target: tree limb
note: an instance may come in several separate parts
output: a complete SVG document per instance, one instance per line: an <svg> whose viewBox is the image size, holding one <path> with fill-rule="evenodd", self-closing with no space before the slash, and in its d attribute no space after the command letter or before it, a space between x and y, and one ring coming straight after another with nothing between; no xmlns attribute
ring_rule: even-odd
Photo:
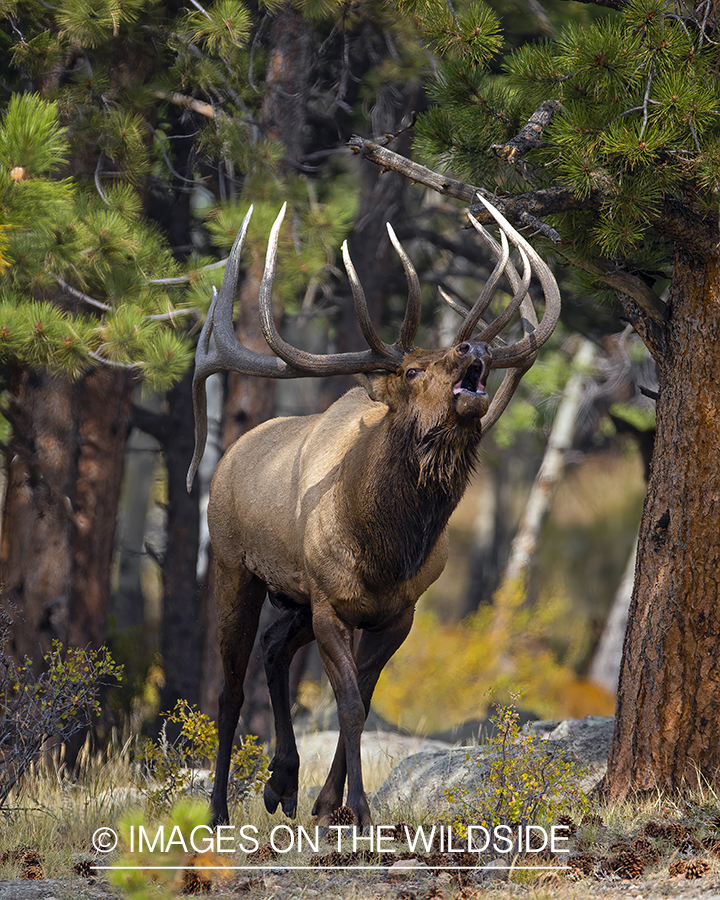
<svg viewBox="0 0 720 900"><path fill-rule="evenodd" d="M704 259L717 255L720 236L717 217L699 214L692 209L688 202L668 195L665 197L661 214L652 219L652 224L663 236L680 247L695 258Z"/></svg>
<svg viewBox="0 0 720 900"><path fill-rule="evenodd" d="M471 203L479 189L467 184L441 175L425 167L413 162L405 157L374 142L363 138L357 135L353 135L348 142L354 153L360 153L363 157L387 170L395 171L411 180L431 188L442 195Z"/></svg>
<svg viewBox="0 0 720 900"><path fill-rule="evenodd" d="M539 147L542 143L543 130L550 122L554 116L561 108L561 103L556 100L546 100L534 111L528 121L517 135L504 144L495 144L490 147L496 154L507 161L512 163L532 149Z"/></svg>
<svg viewBox="0 0 720 900"><path fill-rule="evenodd" d="M152 93L156 99L165 100L175 105L184 107L209 118L215 118L216 116L214 108L211 104L177 92L169 92L157 90Z"/></svg>
<svg viewBox="0 0 720 900"><path fill-rule="evenodd" d="M567 190L552 188L540 190L514 197L497 197L482 189L444 176L374 142L355 135L348 142L352 150L387 170L392 170L439 193L468 203L472 214L483 224L493 221L480 203L474 203L478 194L485 196L511 221L542 234L555 243L561 242L558 233L550 226L540 221L538 216L599 205L599 195L580 199Z"/></svg>

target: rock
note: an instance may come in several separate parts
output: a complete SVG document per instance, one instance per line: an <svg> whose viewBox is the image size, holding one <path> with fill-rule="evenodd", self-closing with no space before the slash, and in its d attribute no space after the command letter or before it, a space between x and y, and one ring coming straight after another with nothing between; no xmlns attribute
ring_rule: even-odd
<svg viewBox="0 0 720 900"><path fill-rule="evenodd" d="M421 749L440 751L448 751L452 745L437 741L428 741L420 737L414 737L393 732L370 731L363 734L361 745L363 772L367 790L371 791L384 780L395 765L411 754L417 754ZM325 781L334 755L339 736L339 731L326 731L314 733L308 733L298 736L298 748L304 773L303 778L305 783L322 785Z"/></svg>
<svg viewBox="0 0 720 900"><path fill-rule="evenodd" d="M444 793L449 788L472 790L482 787L490 771L490 751L481 746L424 750L401 761L390 773L373 798L373 808L388 822L393 816L432 813L446 809L448 805ZM534 730L541 739L544 752L552 756L561 751L565 759L586 769L587 773L580 783L580 787L587 793L595 787L605 775L615 721L610 717L588 716L581 720L569 720L561 722L533 722L524 727Z"/></svg>

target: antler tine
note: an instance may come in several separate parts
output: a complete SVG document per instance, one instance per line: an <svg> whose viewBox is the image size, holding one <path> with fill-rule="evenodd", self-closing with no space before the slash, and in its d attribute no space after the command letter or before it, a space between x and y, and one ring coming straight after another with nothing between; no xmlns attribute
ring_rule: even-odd
<svg viewBox="0 0 720 900"><path fill-rule="evenodd" d="M408 256L398 239L390 223L386 223L389 238L403 265L408 286L408 300L405 314L398 338L398 346L405 352L412 349L415 336L420 323L421 315L421 289L417 274Z"/></svg>
<svg viewBox="0 0 720 900"><path fill-rule="evenodd" d="M342 251L345 268L352 291L356 316L363 335L369 346L379 354L387 353L389 348L376 333L370 317L365 294L350 256L347 241L342 243Z"/></svg>
<svg viewBox="0 0 720 900"><path fill-rule="evenodd" d="M496 391L489 408L487 412L481 421L482 433L484 438L498 420L514 394L522 378L532 365L532 359L525 366L508 369L500 386Z"/></svg>
<svg viewBox="0 0 720 900"><path fill-rule="evenodd" d="M195 447L186 482L189 493L205 447L207 436L207 413L205 389L205 380L212 374L229 368L245 374L278 378L291 377L295 374L282 360L256 353L243 346L236 338L232 322L232 313L238 277L240 260L253 210L251 205L244 219L228 258L220 291L213 289L213 298L198 340L192 389L195 426ZM211 336L215 342L214 350L210 346Z"/></svg>
<svg viewBox="0 0 720 900"><path fill-rule="evenodd" d="M524 321L525 336L513 345L493 349L492 367L524 367L529 360L533 359L539 348L551 335L558 321L560 310L560 293L555 279L547 265L527 241L520 235L500 212L482 196L478 194L480 200L500 226L502 232L506 234L515 245L525 251L532 267L540 282L545 298L545 310L541 322L531 331Z"/></svg>
<svg viewBox="0 0 720 900"><path fill-rule="evenodd" d="M259 292L260 323L265 340L277 356L293 369L296 375L319 376L338 374L354 374L382 369L395 371L402 359L402 352L381 342L382 347L372 346L367 351L321 355L309 353L294 347L283 339L278 333L274 323L271 301L276 268L279 234L286 209L285 203L272 228L267 248L265 268Z"/></svg>
<svg viewBox="0 0 720 900"><path fill-rule="evenodd" d="M467 316L469 311L460 303L453 298L440 286L438 286L438 291L442 299L452 310L464 318Z"/></svg>
<svg viewBox="0 0 720 900"><path fill-rule="evenodd" d="M505 234L501 231L502 251L497 263L490 276L487 280L478 298L462 324L455 335L454 344L467 340L471 337L480 317L485 311L491 301L498 283L507 266L509 258L509 246Z"/></svg>
<svg viewBox="0 0 720 900"><path fill-rule="evenodd" d="M530 283L532 271L528 257L523 248L518 247L523 263L523 275L519 285L513 284L514 294L510 302L500 315L484 328L478 339L490 343L501 331L511 319L526 297ZM483 227L470 215L469 217L473 226Z"/></svg>

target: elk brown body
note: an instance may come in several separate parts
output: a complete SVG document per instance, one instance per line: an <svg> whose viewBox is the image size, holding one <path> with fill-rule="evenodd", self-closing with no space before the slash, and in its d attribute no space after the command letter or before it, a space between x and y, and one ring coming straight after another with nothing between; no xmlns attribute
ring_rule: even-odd
<svg viewBox="0 0 720 900"><path fill-rule="evenodd" d="M370 826L371 818L362 780L360 740L372 695L382 669L408 635L419 595L440 576L447 560L447 522L469 483L485 421L494 422L557 320L560 298L549 270L524 240L501 218L502 249L475 223L500 261L473 309L463 311L463 323L451 348L426 351L412 346L419 319L419 286L412 266L391 232L408 277L410 299L398 341L390 346L380 340L370 323L361 287L346 252L345 259L368 351L317 357L288 346L273 328L270 300L281 214L271 236L260 298L260 314L266 339L279 358L259 356L238 344L232 331L232 302L247 218L229 259L222 288L211 308L198 345L195 384L197 445L187 482L191 483L205 442L204 380L210 372L227 368L276 378L354 372L362 384L345 394L323 414L270 420L241 437L221 459L212 482L208 518L216 568L216 595L225 684L219 702L219 748L212 804L215 822L228 820L226 792L231 750L243 700L243 681L266 596L281 613L261 638L275 724L276 747L264 796L268 810L296 814L299 760L290 714L288 668L297 649L315 639L337 702L340 736L329 774L312 810L318 824L326 826L342 803L347 780L347 801L360 827ZM491 350L488 344L500 328L495 320L475 340L471 337L503 270L516 292L509 306L521 310L526 334L516 347ZM544 285L546 309L539 325L527 295L531 265ZM485 384L492 366L512 366L491 407ZM506 235L520 248L526 270L521 280L509 262ZM217 350L209 350L210 331L215 332ZM354 635L362 631L356 650Z"/></svg>

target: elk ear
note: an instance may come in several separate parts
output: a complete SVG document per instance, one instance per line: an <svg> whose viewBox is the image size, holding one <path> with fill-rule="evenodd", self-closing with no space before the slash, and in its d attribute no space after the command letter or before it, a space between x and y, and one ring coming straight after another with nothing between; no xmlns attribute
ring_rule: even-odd
<svg viewBox="0 0 720 900"><path fill-rule="evenodd" d="M369 373L360 373L355 376L360 385L365 388L370 398L377 402L388 403L388 394L387 385L388 373L384 372L371 372Z"/></svg>

